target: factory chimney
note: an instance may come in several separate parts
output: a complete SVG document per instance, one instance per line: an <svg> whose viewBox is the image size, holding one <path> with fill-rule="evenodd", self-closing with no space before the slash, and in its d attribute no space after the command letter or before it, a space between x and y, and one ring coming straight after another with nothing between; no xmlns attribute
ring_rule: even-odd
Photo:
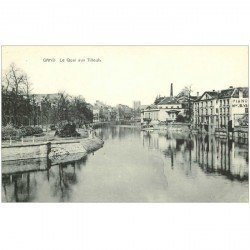
<svg viewBox="0 0 250 250"><path fill-rule="evenodd" d="M171 83L170 96L171 97L173 97L173 83Z"/></svg>

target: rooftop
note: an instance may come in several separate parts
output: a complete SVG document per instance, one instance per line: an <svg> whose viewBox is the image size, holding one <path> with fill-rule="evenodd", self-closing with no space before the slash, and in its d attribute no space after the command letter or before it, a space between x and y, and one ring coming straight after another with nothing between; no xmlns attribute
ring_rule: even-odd
<svg viewBox="0 0 250 250"><path fill-rule="evenodd" d="M152 104L146 107L148 108L145 109L158 109L157 105L153 104Z"/></svg>
<svg viewBox="0 0 250 250"><path fill-rule="evenodd" d="M248 98L249 96L249 91L248 87L239 87L235 88L231 87L230 88L219 91L206 91L196 100L199 101L200 101L204 95L208 94L211 98L208 99L212 99L219 98L217 99L232 98L239 98L240 96L240 92L242 92L242 97L244 98Z"/></svg>
<svg viewBox="0 0 250 250"><path fill-rule="evenodd" d="M163 100L158 103L158 105L175 104L179 104L178 100L174 97L165 97Z"/></svg>
<svg viewBox="0 0 250 250"><path fill-rule="evenodd" d="M210 100L208 99L213 99L218 98L219 94L219 92L214 90L215 91L205 91L200 97L195 100L196 101L200 101L203 97L204 95L208 95L209 97L210 98L206 97L206 99Z"/></svg>
<svg viewBox="0 0 250 250"><path fill-rule="evenodd" d="M235 98L239 98L239 94L241 90L243 94L242 97L244 98L248 98L249 96L249 89L246 87L239 87L237 88L231 88L223 90L222 89L220 93L219 94L219 98L231 98L229 97Z"/></svg>

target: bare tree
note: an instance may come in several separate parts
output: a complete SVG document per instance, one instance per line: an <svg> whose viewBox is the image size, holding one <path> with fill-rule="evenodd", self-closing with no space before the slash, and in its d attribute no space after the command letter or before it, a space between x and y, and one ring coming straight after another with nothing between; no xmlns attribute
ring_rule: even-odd
<svg viewBox="0 0 250 250"><path fill-rule="evenodd" d="M191 95L192 91L193 93L192 85L188 85L184 87L178 95L178 97L180 97L184 96L184 100L185 99L188 101L184 101L184 105L186 106L188 112L187 115L188 120L191 121L192 112Z"/></svg>
<svg viewBox="0 0 250 250"><path fill-rule="evenodd" d="M32 88L32 84L29 80L27 75L25 73L23 80L22 88L22 92L28 97L29 97L33 89Z"/></svg>
<svg viewBox="0 0 250 250"><path fill-rule="evenodd" d="M182 93L182 95L189 97L190 97L192 92L193 92L192 87L192 85L188 85L186 86L182 89L180 93Z"/></svg>
<svg viewBox="0 0 250 250"><path fill-rule="evenodd" d="M69 100L70 96L64 91L62 91L58 93L59 97L57 104L57 113L58 121L60 121L60 123L67 122L69 121Z"/></svg>
<svg viewBox="0 0 250 250"><path fill-rule="evenodd" d="M42 99L41 104L41 117L42 125L43 125L44 119L45 117L45 121L46 129L48 129L49 118L51 110L51 103L48 96L46 96L46 97Z"/></svg>
<svg viewBox="0 0 250 250"><path fill-rule="evenodd" d="M31 84L28 80L27 75L13 63L12 63L7 70L3 73L2 78L2 95L3 113L2 117L4 118L4 123L10 122L18 126L22 124L26 120L28 120L30 108L30 103L28 97L31 91ZM24 97L25 94L27 98Z"/></svg>
<svg viewBox="0 0 250 250"><path fill-rule="evenodd" d="M11 81L9 73L6 71L3 73L2 80L2 89L4 93L7 93L10 89L11 85Z"/></svg>
<svg viewBox="0 0 250 250"><path fill-rule="evenodd" d="M10 68L9 73L8 71L11 86L14 90L16 95L18 95L22 89L25 81L26 75L21 69L17 68L15 64L13 62L10 66Z"/></svg>

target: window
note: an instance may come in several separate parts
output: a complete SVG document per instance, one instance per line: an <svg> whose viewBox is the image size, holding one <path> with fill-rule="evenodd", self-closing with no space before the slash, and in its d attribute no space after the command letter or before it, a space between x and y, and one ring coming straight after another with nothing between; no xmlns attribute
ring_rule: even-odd
<svg viewBox="0 0 250 250"><path fill-rule="evenodd" d="M218 113L218 108L216 108L216 113Z"/></svg>
<svg viewBox="0 0 250 250"><path fill-rule="evenodd" d="M245 113L248 113L248 108L245 108Z"/></svg>

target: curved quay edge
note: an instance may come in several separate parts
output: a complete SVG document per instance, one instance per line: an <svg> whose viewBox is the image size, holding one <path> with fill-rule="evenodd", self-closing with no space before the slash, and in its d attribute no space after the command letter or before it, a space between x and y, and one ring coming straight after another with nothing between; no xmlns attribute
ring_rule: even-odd
<svg viewBox="0 0 250 250"><path fill-rule="evenodd" d="M49 154L46 153L47 149L47 144L43 143L41 147L37 146L31 145L33 147L24 147L20 146L16 147L6 147L4 153L2 150L2 162L1 173L5 175L5 174L9 174L25 172L44 171L52 166L59 164L72 162L80 160L87 156L88 153L95 151L103 147L104 141L97 137L93 138L88 138L80 139L72 141L59 141L51 143L51 149ZM37 147L37 151L33 150Z"/></svg>
<svg viewBox="0 0 250 250"><path fill-rule="evenodd" d="M79 160L87 156L88 153L95 151L103 147L104 141L101 139L96 137L94 138L89 138L81 139L80 138L79 143L69 143L61 145L59 144L52 144L51 148L51 152L49 153L48 157L51 162L51 165L55 165L68 162L75 161Z"/></svg>

